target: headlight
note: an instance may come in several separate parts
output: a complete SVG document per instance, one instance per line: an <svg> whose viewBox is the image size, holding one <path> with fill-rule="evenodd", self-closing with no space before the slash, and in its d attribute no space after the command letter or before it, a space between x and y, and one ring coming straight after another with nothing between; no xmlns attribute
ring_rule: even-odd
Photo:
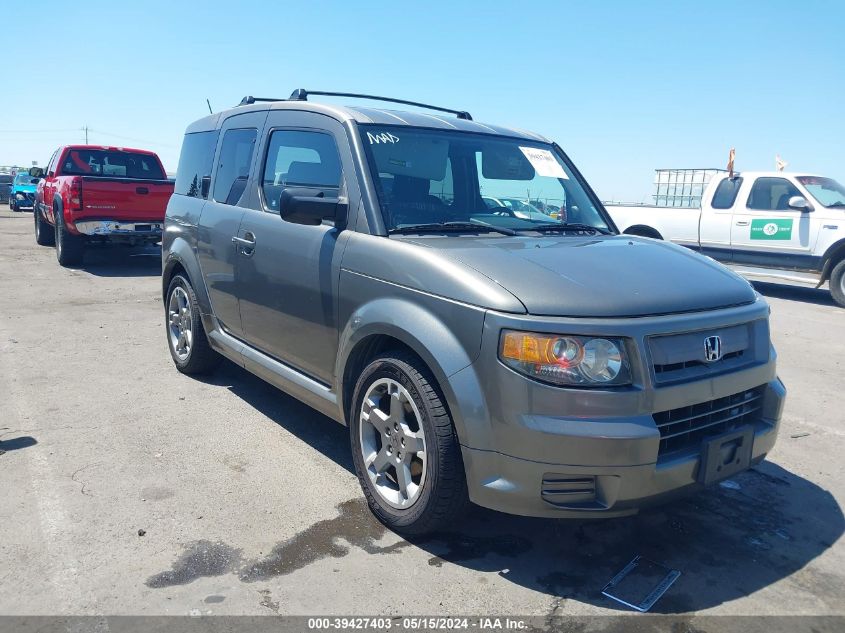
<svg viewBox="0 0 845 633"><path fill-rule="evenodd" d="M630 368L622 339L563 335L553 335L503 330L500 339L499 358L507 366L523 374L538 380L559 385L594 386L611 385L615 386L631 384Z"/></svg>
<svg viewBox="0 0 845 633"><path fill-rule="evenodd" d="M21 200L25 199L25 198L24 194L20 193L16 193L15 195L16 199Z"/></svg>

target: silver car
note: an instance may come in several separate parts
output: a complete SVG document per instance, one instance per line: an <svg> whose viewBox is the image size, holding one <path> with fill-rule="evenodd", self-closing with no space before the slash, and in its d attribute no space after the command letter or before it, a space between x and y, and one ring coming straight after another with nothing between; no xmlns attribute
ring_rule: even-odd
<svg viewBox="0 0 845 633"><path fill-rule="evenodd" d="M187 128L163 240L163 292L169 349L177 368L186 375L210 372L224 356L349 428L354 467L373 513L390 528L408 534L429 533L453 522L468 502L515 514L573 518L624 516L729 477L760 462L774 446L785 396L769 335L768 306L746 281L712 260L668 243L620 234L593 192L559 146L541 136L473 121L468 113L408 102L429 112L401 112L372 107L343 107L310 101L301 89L285 100L245 98L238 107L198 120ZM489 208L483 197L562 200L566 220L523 218Z"/></svg>

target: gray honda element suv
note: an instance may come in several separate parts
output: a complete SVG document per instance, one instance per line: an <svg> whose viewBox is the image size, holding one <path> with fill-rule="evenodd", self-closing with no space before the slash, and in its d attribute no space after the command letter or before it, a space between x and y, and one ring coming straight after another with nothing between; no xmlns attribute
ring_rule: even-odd
<svg viewBox="0 0 845 633"><path fill-rule="evenodd" d="M414 112L315 103L300 89L287 100L245 98L238 107L200 119L187 128L163 237L163 290L169 348L177 368L186 375L210 372L224 356L349 428L354 466L372 511L387 526L410 535L430 532L453 520L469 501L512 514L570 518L622 516L724 479L761 461L775 442L786 390L776 374L766 303L747 282L710 259L669 243L619 234L598 199L559 146L533 133L474 122L468 113L387 98L418 107ZM505 200L524 201L549 215L525 214Z"/></svg>

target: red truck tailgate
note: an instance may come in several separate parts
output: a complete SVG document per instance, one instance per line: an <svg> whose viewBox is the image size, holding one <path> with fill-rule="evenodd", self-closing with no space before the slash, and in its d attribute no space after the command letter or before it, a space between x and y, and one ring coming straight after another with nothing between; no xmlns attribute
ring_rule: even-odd
<svg viewBox="0 0 845 633"><path fill-rule="evenodd" d="M82 176L82 210L73 211L74 220L91 219L100 219L133 220L163 222L169 199L174 189L174 184L167 180L155 180L93 176Z"/></svg>

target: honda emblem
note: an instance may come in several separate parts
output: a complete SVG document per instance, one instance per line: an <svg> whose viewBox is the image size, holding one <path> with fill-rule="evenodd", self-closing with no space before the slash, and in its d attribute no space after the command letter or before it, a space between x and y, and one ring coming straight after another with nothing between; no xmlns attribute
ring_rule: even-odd
<svg viewBox="0 0 845 633"><path fill-rule="evenodd" d="M706 338L704 342L705 354L705 362L714 362L719 361L722 357L722 344L720 336L711 336Z"/></svg>

